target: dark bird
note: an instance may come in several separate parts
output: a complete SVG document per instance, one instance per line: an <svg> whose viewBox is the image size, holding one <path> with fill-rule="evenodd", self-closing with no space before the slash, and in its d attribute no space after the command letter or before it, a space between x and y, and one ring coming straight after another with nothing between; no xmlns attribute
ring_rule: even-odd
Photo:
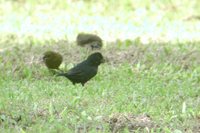
<svg viewBox="0 0 200 133"><path fill-rule="evenodd" d="M62 55L56 52L52 51L48 51L46 52L45 52L43 57L43 61L47 67L47 68L52 69L58 69L59 71L59 67L63 60L63 59Z"/></svg>
<svg viewBox="0 0 200 133"><path fill-rule="evenodd" d="M85 47L83 46L90 46L92 50L93 49L101 49L102 45L103 45L102 40L100 37L94 34L83 33L79 33L77 36L76 40L77 44L77 45Z"/></svg>
<svg viewBox="0 0 200 133"><path fill-rule="evenodd" d="M84 85L84 84L96 75L98 70L98 66L105 61L104 60L104 59L101 53L97 52L94 53L87 57L87 59L82 62L78 64L67 72L68 73L61 73L56 76L63 76L67 78L75 85L77 83L81 83L83 87Z"/></svg>

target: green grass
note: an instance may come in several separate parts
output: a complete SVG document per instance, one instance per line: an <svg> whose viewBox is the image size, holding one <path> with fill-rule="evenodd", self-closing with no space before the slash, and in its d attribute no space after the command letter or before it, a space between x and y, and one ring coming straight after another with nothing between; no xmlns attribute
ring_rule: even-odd
<svg viewBox="0 0 200 133"><path fill-rule="evenodd" d="M185 19L193 15L198 15L200 2L197 0L192 1L184 0L182 2L166 0L167 1L158 1L144 0L143 2L127 0L117 2L113 0L107 1L96 2L92 0L82 1L45 0L39 1L28 0L8 1L1 0L0 5L0 12L1 16L0 21L0 113L0 132L74 132L80 128L85 128L89 127L89 132L96 132L96 127L101 126L103 127L104 132L110 132L110 125L103 119L109 119L115 114L125 114L129 113L137 115L142 114L148 114L157 127L155 130L161 129L165 132L181 131L184 132L198 132L200 125L200 55L200 42L199 38L200 32L200 21L195 19L185 21ZM73 86L71 82L64 78L52 76L41 61L42 54L47 50L55 50L61 53L64 57L64 61L61 68L66 70L82 60L89 54L86 50L75 45L74 41L78 32L84 32L98 33L104 40L104 46L102 52L108 62L100 66L98 74L83 87L80 85ZM124 132L129 131L125 129Z"/></svg>

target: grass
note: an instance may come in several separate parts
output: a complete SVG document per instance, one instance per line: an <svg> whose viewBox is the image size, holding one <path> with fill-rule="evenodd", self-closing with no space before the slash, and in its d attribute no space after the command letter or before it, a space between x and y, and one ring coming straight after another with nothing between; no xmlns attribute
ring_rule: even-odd
<svg viewBox="0 0 200 133"><path fill-rule="evenodd" d="M200 2L183 0L182 2L168 0L164 2L158 1L153 2L148 0L143 2L137 1L107 1L95 2L91 0L85 1L55 1L51 0L45 1L19 0L17 1L1 1L0 6L0 13L2 17L0 21L0 60L0 126L1 132L83 132L87 130L90 132L96 132L97 127L101 129L105 132L110 132L111 125L105 119L110 120L113 116L117 115L117 120L122 115L130 113L136 115L143 114L147 114L156 126L151 132L162 132L198 132L200 125L200 65L199 24L199 20L193 19L185 21L185 18L189 18L194 15L198 15ZM74 42L77 32L84 32L98 33L104 40L104 47L101 51L108 62L100 66L97 76L87 83L85 87L79 85L73 86L67 79L55 77L48 71L40 60L44 51L49 50L55 50L60 52L64 57L64 62L60 68L66 70L82 60L89 54L84 48L78 48ZM120 132L129 132L125 129Z"/></svg>

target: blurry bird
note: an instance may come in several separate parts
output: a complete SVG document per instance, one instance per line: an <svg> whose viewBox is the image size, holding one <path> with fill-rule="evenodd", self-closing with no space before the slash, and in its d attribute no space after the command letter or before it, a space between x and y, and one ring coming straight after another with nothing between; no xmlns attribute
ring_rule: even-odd
<svg viewBox="0 0 200 133"><path fill-rule="evenodd" d="M92 50L97 49L101 49L102 45L103 45L102 43L102 39L98 36L93 34L83 33L79 33L77 36L76 40L77 44L77 45L82 46L90 46L90 47Z"/></svg>
<svg viewBox="0 0 200 133"><path fill-rule="evenodd" d="M75 85L77 83L81 83L83 87L84 85L84 84L96 75L98 70L98 66L105 61L104 60L104 59L101 53L97 52L94 53L87 57L87 59L82 62L78 64L67 72L68 73L61 73L56 76L63 76L67 78Z"/></svg>
<svg viewBox="0 0 200 133"><path fill-rule="evenodd" d="M63 60L63 59L62 55L56 52L52 51L46 51L44 54L43 58L43 62L44 62L48 69L58 69L59 71L59 67Z"/></svg>

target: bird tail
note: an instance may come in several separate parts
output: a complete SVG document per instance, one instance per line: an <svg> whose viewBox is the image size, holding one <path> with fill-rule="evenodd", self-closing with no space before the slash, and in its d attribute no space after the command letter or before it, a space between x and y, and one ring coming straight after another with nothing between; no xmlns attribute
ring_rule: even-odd
<svg viewBox="0 0 200 133"><path fill-rule="evenodd" d="M66 76L66 74L64 73L60 73L55 76Z"/></svg>

